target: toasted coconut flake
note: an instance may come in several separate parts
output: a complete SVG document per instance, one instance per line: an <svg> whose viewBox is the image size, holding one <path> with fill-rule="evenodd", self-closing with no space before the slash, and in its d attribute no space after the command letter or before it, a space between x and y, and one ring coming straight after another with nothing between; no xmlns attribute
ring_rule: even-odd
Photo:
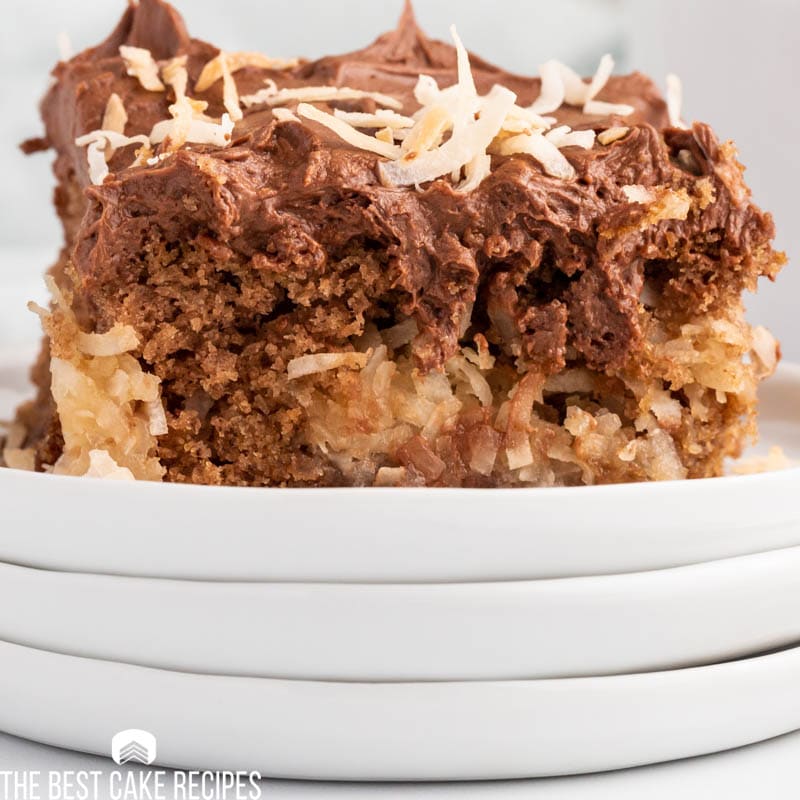
<svg viewBox="0 0 800 800"><path fill-rule="evenodd" d="M101 127L102 130L111 131L123 134L128 120L128 116L122 100L118 94L112 93L108 101L105 109Z"/></svg>
<svg viewBox="0 0 800 800"><path fill-rule="evenodd" d="M148 418L150 434L156 437L168 434L168 425L165 411L163 405L160 400L153 400L145 403L145 407Z"/></svg>
<svg viewBox="0 0 800 800"><path fill-rule="evenodd" d="M266 87L255 94L241 97L241 102L247 107L258 104L265 103L272 106L279 106L295 101L307 103L318 102L332 102L338 100L350 100L371 99L381 105L398 111L402 109L402 103L392 96L377 92L372 92L354 89L347 87L323 86L314 86L285 89L277 89L271 80Z"/></svg>
<svg viewBox="0 0 800 800"><path fill-rule="evenodd" d="M2 460L6 467L13 469L24 471L35 471L36 457L36 451L31 448L7 448L2 451Z"/></svg>
<svg viewBox="0 0 800 800"><path fill-rule="evenodd" d="M298 114L328 127L349 144L384 156L390 161L379 165L380 176L386 186L417 186L448 175L462 193L478 188L491 171L491 153L507 154L529 153L539 160L547 174L564 179L573 179L576 171L559 151L559 147L578 146L589 150L594 145L595 135L591 130L573 131L565 125L543 136L556 120L541 116L536 109L560 105L562 96L585 103L604 87L613 68L613 61L608 57L603 59L592 82L588 85L562 65L550 61L543 69L550 82L542 102L525 109L517 105L515 93L497 84L486 96L478 96L466 49L453 26L451 33L456 48L458 81L443 91L431 76L419 75L414 94L422 106L413 119L384 109L373 114L335 110L333 115L302 102L298 107ZM366 93L332 87L310 87L281 91L271 82L262 92L242 99L245 104L264 102L274 105L294 99L329 100L338 96L361 97ZM364 135L358 128L375 128L379 132L373 137Z"/></svg>
<svg viewBox="0 0 800 800"><path fill-rule="evenodd" d="M447 109L442 106L434 105L423 114L403 140L401 148L405 160L413 160L421 153L426 152L440 145L445 134L452 125L452 118Z"/></svg>
<svg viewBox="0 0 800 800"><path fill-rule="evenodd" d="M651 397L646 401L649 406L649 409L664 428L669 431L674 431L680 426L682 419L682 412L680 402L674 398L667 392L662 390L657 392L652 392Z"/></svg>
<svg viewBox="0 0 800 800"><path fill-rule="evenodd" d="M149 91L164 91L165 87L159 77L158 65L148 49L123 45L118 50L125 64L127 75L137 78L142 87Z"/></svg>
<svg viewBox="0 0 800 800"><path fill-rule="evenodd" d="M613 104L595 100L607 84L613 72L615 60L607 53L602 57L594 76L588 84L573 70L559 61L548 61L540 67L540 75L542 79L542 90L540 96L530 108L534 111L543 114L557 110L564 103L573 106L582 107L585 114L603 116L610 115L627 116L634 112L634 108L627 104Z"/></svg>
<svg viewBox="0 0 800 800"><path fill-rule="evenodd" d="M626 137L630 131L630 127L620 126L617 126L609 128L597 135L597 141L602 145L606 146L611 144Z"/></svg>
<svg viewBox="0 0 800 800"><path fill-rule="evenodd" d="M682 120L683 92L683 87L681 79L675 74L671 73L666 76L667 92L667 105L669 118L671 126L677 128L685 129L687 126Z"/></svg>
<svg viewBox="0 0 800 800"><path fill-rule="evenodd" d="M440 100L442 93L436 81L432 76L425 74L420 74L416 83L414 92L415 98L421 106L426 107L432 106Z"/></svg>
<svg viewBox="0 0 800 800"><path fill-rule="evenodd" d="M479 156L485 156L488 148L501 130L503 122L516 101L516 95L504 87L496 85L482 101L479 118L474 120L474 112L469 112L470 120L459 125L455 120L452 136L444 144L433 150L427 151L410 161L407 156L399 162L381 164L380 168L382 180L389 185L401 186L418 185L460 170Z"/></svg>
<svg viewBox="0 0 800 800"><path fill-rule="evenodd" d="M76 146L81 147L95 143L102 143L104 147L109 145L116 149L119 149L134 144L149 144L149 140L147 136L143 135L138 135L129 137L115 131L107 130L95 130L77 138L75 141Z"/></svg>
<svg viewBox="0 0 800 800"><path fill-rule="evenodd" d="M650 189L641 185L626 185L621 187L623 193L629 202L646 205L655 201L656 197L655 193Z"/></svg>
<svg viewBox="0 0 800 800"><path fill-rule="evenodd" d="M273 115L277 120L281 122L293 121L300 122L299 118L294 112L287 108L277 107L272 110Z"/></svg>
<svg viewBox="0 0 800 800"><path fill-rule="evenodd" d="M534 458L529 437L519 432L512 437L514 443L506 449L506 456L510 470L515 470L523 468L530 465L534 462Z"/></svg>
<svg viewBox="0 0 800 800"><path fill-rule="evenodd" d="M88 477L112 480L135 480L133 473L128 469L120 466L106 450L91 450L89 453L89 466L87 470L84 474L84 477Z"/></svg>
<svg viewBox="0 0 800 800"><path fill-rule="evenodd" d="M243 119L243 114L241 110L239 94L229 66L227 57L223 54L219 55L222 73L223 85L223 105L233 121L237 121Z"/></svg>
<svg viewBox="0 0 800 800"><path fill-rule="evenodd" d="M328 353L312 354L296 358L289 362L287 369L288 380L294 380L310 375L329 371L340 368L346 368L355 369L362 368L367 364L368 355L364 353L347 352L345 353Z"/></svg>
<svg viewBox="0 0 800 800"><path fill-rule="evenodd" d="M529 135L521 135L515 136L501 142L499 149L501 155L529 154L537 160L548 175L566 180L573 180L576 174L574 168L556 146L549 141L541 134L536 133Z"/></svg>
<svg viewBox="0 0 800 800"><path fill-rule="evenodd" d="M392 110L380 109L373 114L358 112L347 112L340 109L334 109L334 117L356 128L388 128L392 130L397 129L412 128L415 124L415 120L409 117L398 114Z"/></svg>
<svg viewBox="0 0 800 800"><path fill-rule="evenodd" d="M491 156L485 153L481 153L474 157L465 167L465 180L458 187L459 193L468 193L478 188L481 184L491 173ZM464 320L468 327L469 320Z"/></svg>
<svg viewBox="0 0 800 800"><path fill-rule="evenodd" d="M175 102L168 107L173 119L160 123L152 129L150 136L151 144L157 144L152 135L160 124L167 131L163 138L169 140L169 150L173 151L178 149L186 143L190 131L191 123L197 112L187 95L188 81L188 72L186 68L187 56L181 56L171 60L162 68L162 76L174 93Z"/></svg>
<svg viewBox="0 0 800 800"><path fill-rule="evenodd" d="M528 109L515 105L507 116L503 124L502 132L507 133L529 133L548 130L555 122L555 118L541 116Z"/></svg>
<svg viewBox="0 0 800 800"><path fill-rule="evenodd" d="M539 97L529 108L534 112L540 114L547 114L558 110L565 101L565 87L559 63L551 60L541 65L539 72L541 77L541 89Z"/></svg>
<svg viewBox="0 0 800 800"><path fill-rule="evenodd" d="M594 100L590 100L585 105L583 109L584 113L588 115L605 116L628 116L635 112L635 108L628 104L617 104Z"/></svg>
<svg viewBox="0 0 800 800"><path fill-rule="evenodd" d="M79 332L77 336L77 344L79 351L88 356L103 357L118 356L136 349L139 344L139 339L134 329L130 326L117 323L105 334Z"/></svg>
<svg viewBox="0 0 800 800"><path fill-rule="evenodd" d="M544 137L558 148L570 146L574 146L589 150L594 146L596 136L593 130L572 131L568 126L562 126L546 133Z"/></svg>
<svg viewBox="0 0 800 800"><path fill-rule="evenodd" d="M666 189L659 194L651 207L647 222L651 224L666 220L686 220L691 209L691 199L685 189L676 190Z"/></svg>
<svg viewBox="0 0 800 800"><path fill-rule="evenodd" d="M407 470L403 467L390 468L388 467L382 467L377 471L374 486L379 487L392 487L402 485L406 478Z"/></svg>
<svg viewBox="0 0 800 800"><path fill-rule="evenodd" d="M195 91L204 92L224 76L224 70L223 63L227 65L228 70L233 73L248 67L272 70L287 70L293 68L299 64L299 59L290 59L272 58L256 52L222 52L205 64L195 85Z"/></svg>
<svg viewBox="0 0 800 800"><path fill-rule="evenodd" d="M472 470L481 475L486 476L491 475L495 467L501 438L500 434L489 426L485 425L477 429L471 437L470 458L469 465Z"/></svg>
<svg viewBox="0 0 800 800"><path fill-rule="evenodd" d="M157 155L150 157L144 158L144 163L149 166L156 166L160 164L165 161L173 155L173 152L164 152Z"/></svg>
<svg viewBox="0 0 800 800"><path fill-rule="evenodd" d="M229 113L224 113L219 122L206 116L207 102L193 99L187 96L188 74L186 68L186 55L171 60L163 67L162 76L175 93L175 102L168 108L173 118L156 123L150 133L149 141L152 146L166 142L168 149L173 152L188 142L224 147L230 144L234 123ZM235 104L237 113L241 113L234 98L228 97L228 101Z"/></svg>
<svg viewBox="0 0 800 800"><path fill-rule="evenodd" d="M164 80L169 87L173 89L176 101L180 101L186 98L188 85L187 56L183 55L169 60L162 67L161 73Z"/></svg>
<svg viewBox="0 0 800 800"><path fill-rule="evenodd" d="M488 407L492 405L493 399L492 391L490 385L477 367L469 362L463 355L458 355L450 359L447 364L447 368L448 372L456 377L466 381L470 387L470 391L481 403L484 407Z"/></svg>
<svg viewBox="0 0 800 800"><path fill-rule="evenodd" d="M101 185L109 173L106 156L106 146L99 142L92 142L87 149L87 158L90 179L94 185Z"/></svg>
<svg viewBox="0 0 800 800"><path fill-rule="evenodd" d="M18 422L8 424L0 423L0 427L6 427L7 431L4 440L0 437L0 444L3 448L0 452L0 464L12 469L31 471L35 471L36 455L35 449L22 447L27 437L27 431L24 425Z"/></svg>
<svg viewBox="0 0 800 800"><path fill-rule="evenodd" d="M107 162L107 151L112 151L138 143L149 147L150 141L147 136L140 135L129 137L115 131L107 130L96 130L77 138L74 143L79 147L87 146L87 160L89 168L89 175L94 185L101 185L109 173Z"/></svg>
<svg viewBox="0 0 800 800"><path fill-rule="evenodd" d="M60 60L65 62L70 60L74 54L74 49L69 34L65 31L60 31L56 37L56 44Z"/></svg>
<svg viewBox="0 0 800 800"><path fill-rule="evenodd" d="M605 54L601 59L595 74L592 79L587 89L585 102L589 102L595 99L605 87L614 70L614 60L610 54Z"/></svg>
<svg viewBox="0 0 800 800"><path fill-rule="evenodd" d="M98 455L92 458L91 451L105 451L119 468L128 470L136 479L161 480L164 471L155 455L156 440L150 429L150 419L155 402L160 404L160 380L155 376L144 372L136 359L121 349L133 343L136 335L117 325L100 339L88 338L89 349L115 354L95 356L81 351L80 346L87 343L86 335L79 327L69 302L50 277L48 281L58 313L51 314L42 309L34 308L40 315L51 346L51 389L64 440L63 452L53 469L56 474L83 475L98 465Z"/></svg>
<svg viewBox="0 0 800 800"><path fill-rule="evenodd" d="M752 330L752 348L751 353L757 375L760 379L768 377L775 372L780 356L780 346L769 330L762 326L755 326Z"/></svg>
<svg viewBox="0 0 800 800"><path fill-rule="evenodd" d="M733 474L744 475L757 474L788 469L798 466L798 463L788 458L783 450L780 446L772 446L766 456L754 456L740 459L733 464L732 469Z"/></svg>
<svg viewBox="0 0 800 800"><path fill-rule="evenodd" d="M566 65L555 60L554 63L560 72L564 88L564 102L569 105L579 107L584 105L587 101L591 99L588 94L590 88L577 73Z"/></svg>
<svg viewBox="0 0 800 800"><path fill-rule="evenodd" d="M229 115L225 113L219 123L201 119L191 119L186 134L186 141L198 144L205 144L220 147L225 147L230 144L234 125ZM176 144L172 136L176 120L172 120L165 120L156 124L151 131L150 140L151 144L158 144L169 138L172 145Z"/></svg>
<svg viewBox="0 0 800 800"><path fill-rule="evenodd" d="M400 157L400 147L377 139L360 132L344 121L307 103L300 103L297 108L298 115L316 122L328 128L345 141L354 146L377 154L390 159Z"/></svg>

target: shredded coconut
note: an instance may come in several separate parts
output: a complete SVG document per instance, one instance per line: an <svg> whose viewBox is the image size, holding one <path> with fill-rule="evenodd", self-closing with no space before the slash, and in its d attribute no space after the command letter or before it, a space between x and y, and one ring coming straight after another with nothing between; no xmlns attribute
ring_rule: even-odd
<svg viewBox="0 0 800 800"><path fill-rule="evenodd" d="M558 62L551 60L541 65L540 69L541 85L540 95L530 107L532 111L542 114L547 114L558 110L563 104L565 100L565 88Z"/></svg>
<svg viewBox="0 0 800 800"><path fill-rule="evenodd" d="M575 146L590 150L596 141L593 130L574 131L565 125L549 131L556 120L541 114L557 109L564 101L586 106L604 88L613 69L613 58L605 56L589 84L562 64L552 61L542 65L543 83L541 96L531 107L523 108L516 103L516 95L504 86L495 85L487 95L478 95L467 52L454 26L451 31L457 54L457 83L442 90L431 75L419 75L414 94L421 107L411 118L384 109L373 114L335 110L333 116L303 104L297 113L326 125L347 142L390 159L378 167L383 184L391 186L417 186L448 175L462 193L478 187L491 171L491 155L531 154L549 175L567 180L575 178L575 170L558 148ZM242 99L246 104L256 100L273 104L302 96L314 101L324 101L336 96L342 90L332 87L291 90L280 90L272 83L257 95ZM376 136L366 136L357 128L376 128ZM614 106L614 113L629 113L633 108ZM393 143L400 140L399 150Z"/></svg>
<svg viewBox="0 0 800 800"><path fill-rule="evenodd" d="M575 170L556 145L549 141L542 134L537 134L515 136L501 142L499 149L500 155L529 154L537 160L548 175L566 180L572 180L575 176Z"/></svg>
<svg viewBox="0 0 800 800"><path fill-rule="evenodd" d="M227 56L223 54L219 55L223 84L223 105L233 121L241 120L243 116L240 105L240 100L237 87L233 77L231 68L229 66Z"/></svg>
<svg viewBox="0 0 800 800"><path fill-rule="evenodd" d="M159 77L159 68L150 51L144 48L122 45L118 50L125 64L127 75L137 78L142 87L149 91L164 91L165 87Z"/></svg>
<svg viewBox="0 0 800 800"><path fill-rule="evenodd" d="M564 103L577 107L582 107L584 113L588 115L608 116L612 115L625 116L632 114L635 110L633 106L626 104L602 102L596 99L608 83L614 68L614 59L608 53L602 57L594 75L588 85L573 69L554 59L540 66L540 74L542 85L540 96L530 107L532 111L544 114L558 110Z"/></svg>
<svg viewBox="0 0 800 800"><path fill-rule="evenodd" d="M683 92L683 87L681 79L675 74L671 73L666 76L667 94L667 104L669 119L671 126L677 128L685 129L687 126L682 120Z"/></svg>
<svg viewBox="0 0 800 800"><path fill-rule="evenodd" d="M739 475L747 475L784 470L798 466L798 463L788 458L782 448L778 446L771 447L766 456L753 456L740 459L733 464L732 469L733 473Z"/></svg>
<svg viewBox="0 0 800 800"><path fill-rule="evenodd" d="M289 380L295 380L299 378L340 368L362 368L367 364L368 355L364 353L348 352L344 353L324 353L307 355L293 359L287 366L287 375Z"/></svg>
<svg viewBox="0 0 800 800"><path fill-rule="evenodd" d="M621 187L622 192L630 203L647 204L652 203L656 197L655 193L650 189L641 185L626 185Z"/></svg>
<svg viewBox="0 0 800 800"><path fill-rule="evenodd" d="M435 106L444 110L436 112L432 125L424 114L418 123L428 131L422 138L426 143L443 128L451 127L451 138L434 148L421 151L414 145L419 141L412 128L410 144L399 161L380 164L381 177L385 184L400 186L418 185L449 174L457 181L463 168L467 170L466 178L460 189L466 192L477 186L489 174L490 164L487 151L502 129L504 121L516 104L516 95L505 87L495 85L486 96L481 97L477 94L469 62L469 56L454 27L450 29L456 46L458 62L458 83L442 92L432 78L420 78L416 92L418 98L427 99ZM445 114L450 118L444 123Z"/></svg>
<svg viewBox="0 0 800 800"><path fill-rule="evenodd" d="M51 390L64 440L63 453L52 469L55 474L84 475L94 469L105 477L124 469L137 479L160 480L165 472L154 454L156 442L154 430L165 432L165 414L156 410L156 404L161 405L159 378L144 372L139 362L129 352L139 345L136 333L129 326L116 325L104 334L88 334L80 330L69 299L62 294L51 277L47 280L58 313L51 313L32 304L30 308L38 313L50 341ZM98 452L102 451L114 462L114 466Z"/></svg>
<svg viewBox="0 0 800 800"><path fill-rule="evenodd" d="M400 148L394 144L390 144L360 132L344 121L307 103L300 103L297 108L297 114L323 125L331 130L344 140L356 147L373 152L390 159L398 157L400 153Z"/></svg>
<svg viewBox="0 0 800 800"><path fill-rule="evenodd" d="M451 124L451 118L446 108L442 106L435 105L426 110L404 139L401 148L405 160L412 160L420 154L440 145Z"/></svg>
<svg viewBox="0 0 800 800"><path fill-rule="evenodd" d="M141 135L129 137L112 130L95 130L75 139L75 145L79 147L87 146L87 160L89 168L89 175L94 185L101 185L109 173L107 162L107 152L126 147L132 144L140 144L149 147L150 141L147 136Z"/></svg>
<svg viewBox="0 0 800 800"><path fill-rule="evenodd" d="M628 104L617 104L594 100L590 100L583 106L583 112L588 115L605 116L628 116L634 112L635 108Z"/></svg>
<svg viewBox="0 0 800 800"><path fill-rule="evenodd" d="M609 145L627 136L630 131L630 127L620 126L619 126L609 128L597 135L597 141L603 146Z"/></svg>
<svg viewBox="0 0 800 800"><path fill-rule="evenodd" d="M83 477L100 478L110 480L135 480L133 473L127 468L120 466L106 450L91 450L88 455L89 461L89 466Z"/></svg>
<svg viewBox="0 0 800 800"><path fill-rule="evenodd" d="M775 338L768 329L762 326L754 326L752 330L752 347L751 354L758 378L764 378L773 374L776 370L780 354L780 346Z"/></svg>
<svg viewBox="0 0 800 800"><path fill-rule="evenodd" d="M390 110L379 110L372 114L360 112L347 112L340 109L334 109L334 116L339 119L356 128L400 129L411 128L415 125L415 119L407 117Z"/></svg>
<svg viewBox="0 0 800 800"><path fill-rule="evenodd" d="M101 125L101 130L114 131L124 135L124 130L128 120L128 116L122 100L118 94L112 93L107 103Z"/></svg>
<svg viewBox="0 0 800 800"><path fill-rule="evenodd" d="M594 145L596 137L595 132L591 130L572 131L568 126L561 126L550 131L544 136L547 140L558 148L570 146L576 146L585 149L591 149Z"/></svg>
<svg viewBox="0 0 800 800"><path fill-rule="evenodd" d="M70 60L74 54L74 49L69 34L65 31L60 31L55 38L60 60L65 62Z"/></svg>
<svg viewBox="0 0 800 800"><path fill-rule="evenodd" d="M9 424L0 423L4 427L8 427L4 440L0 440L2 447L0 454L0 464L12 469L27 471L34 471L36 464L36 454L34 448L26 448L22 447L27 437L26 428L18 422Z"/></svg>
<svg viewBox="0 0 800 800"><path fill-rule="evenodd" d="M402 110L402 103L393 97L382 93L359 90L346 87L323 86L313 87L302 87L290 89L277 89L273 81L268 81L265 88L254 94L241 97L241 103L247 107L263 103L273 106L279 106L295 101L308 103L317 102L330 102L338 100L349 100L372 99L377 103L391 109Z"/></svg>
<svg viewBox="0 0 800 800"><path fill-rule="evenodd" d="M191 119L186 134L186 141L198 144L206 144L218 147L224 147L230 144L234 125L230 117L226 112L219 123L200 119ZM156 124L151 132L150 138L151 144L159 144L169 137L172 143L171 132L174 126L174 120L166 120Z"/></svg>
<svg viewBox="0 0 800 800"><path fill-rule="evenodd" d="M299 121L299 119L295 113L289 109L285 108L278 107L273 109L273 114L275 118L279 121L283 122L288 121Z"/></svg>
<svg viewBox="0 0 800 800"><path fill-rule="evenodd" d="M272 58L256 52L222 52L205 64L195 85L195 91L204 92L224 76L226 68L231 74L248 67L272 70L286 70L291 69L298 65L298 59L288 59Z"/></svg>

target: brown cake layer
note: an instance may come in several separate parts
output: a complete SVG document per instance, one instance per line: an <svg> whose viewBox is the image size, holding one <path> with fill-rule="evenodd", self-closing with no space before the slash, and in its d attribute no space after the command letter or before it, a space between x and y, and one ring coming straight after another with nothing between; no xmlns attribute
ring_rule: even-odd
<svg viewBox="0 0 800 800"><path fill-rule="evenodd" d="M43 107L47 139L28 146L56 149L56 205L65 228L66 252L55 278L75 295L71 305L83 330L103 333L121 324L136 330L135 356L144 371L158 376L168 427L149 455L160 460L167 480L254 485L536 485L719 475L724 456L737 454L752 422L756 381L771 367L769 355L750 357L752 335L742 318L741 295L763 275L774 277L784 260L771 249L772 219L752 203L732 146L720 144L707 124L671 128L665 103L650 80L639 74L611 78L598 99L634 106L631 115L596 116L563 104L552 116L574 130L626 130L588 149L564 147L575 178L552 177L532 155L492 156L491 172L474 191L462 192L448 175L418 187L385 185L380 156L349 144L318 122L278 114L263 103L247 108L225 147L186 143L157 162L131 167L133 148L117 149L103 185L92 185L86 151L75 139L100 128L111 96L117 94L127 114L126 135L146 134L170 113L173 91L148 91L127 69L119 45L144 48L161 61L186 54L190 96L208 102L207 115L217 119L225 112L222 80L201 93L193 90L203 69L220 51L189 36L175 10L158 0L144 0L130 7L108 40L59 66ZM443 88L457 82L455 48L424 37L408 8L398 28L362 51L277 70L247 66L234 74L239 95L254 94L271 78L281 89L335 85L390 95L411 115L420 107L412 92L420 74L432 75ZM54 464L63 445L44 367L38 370L39 402L22 413L39 468ZM500 83L528 107L541 93L540 79L518 77L472 56L472 72L481 95ZM290 363L311 354L358 354L338 367L292 378ZM314 103L321 110L376 111L374 99Z"/></svg>

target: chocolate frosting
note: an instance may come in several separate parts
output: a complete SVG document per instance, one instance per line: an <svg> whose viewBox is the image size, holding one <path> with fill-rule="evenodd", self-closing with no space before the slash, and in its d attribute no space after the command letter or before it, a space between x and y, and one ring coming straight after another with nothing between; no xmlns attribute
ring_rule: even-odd
<svg viewBox="0 0 800 800"><path fill-rule="evenodd" d="M377 174L378 156L347 145L324 127L311 122L277 121L267 107L252 107L236 127L232 147L188 146L156 166L129 168L133 149L118 151L110 165L112 173L102 186L90 186L85 149L74 146L75 137L98 128L111 92L121 96L130 119L126 134L148 133L155 122L168 118L169 94L145 91L127 72L117 50L122 43L147 48L159 59L187 54L191 89L204 64L218 52L212 45L190 38L177 12L160 0L131 4L108 40L55 68L56 82L42 104L48 143L58 151L57 175L76 179L85 191L85 218L72 255L86 297L119 284L129 258L141 248L139 218L156 220L168 242L198 231L247 261L269 254L270 263L297 271L299 281L318 282L335 254L346 253L350 242L385 253L388 293L373 302L394 305L393 316L414 316L420 331L412 349L422 368L435 368L454 352L471 325L521 365L555 373L570 358L607 371L621 366L639 340L639 299L645 277L666 275L659 288L676 299L676 308L712 308L724 291L739 290L769 268L752 260L750 253L770 247L772 220L751 203L731 148L721 147L709 126L697 123L688 131L669 128L665 103L653 83L640 73L612 78L598 99L632 105L636 111L626 118L590 116L565 106L555 114L561 124L600 131L619 124L631 128L627 136L609 145L562 150L578 174L570 181L547 176L532 156L494 157L491 175L469 195L456 192L448 177L416 189L384 187ZM256 92L269 77L281 87L335 84L396 95L410 114L417 108L412 91L420 73L431 74L443 87L456 82L455 48L424 36L408 4L397 28L361 51L302 63L287 72L248 68L235 73L240 94ZM714 202L694 204L688 219L647 224L645 206L629 202L622 188L630 184L684 190L695 200L709 190ZM517 93L520 105L531 104L540 92L540 80L514 75L473 56L472 65L479 92L499 83ZM198 97L209 102L209 115L223 113L220 81ZM371 100L347 104L353 110L373 110ZM98 328L112 323L95 309Z"/></svg>

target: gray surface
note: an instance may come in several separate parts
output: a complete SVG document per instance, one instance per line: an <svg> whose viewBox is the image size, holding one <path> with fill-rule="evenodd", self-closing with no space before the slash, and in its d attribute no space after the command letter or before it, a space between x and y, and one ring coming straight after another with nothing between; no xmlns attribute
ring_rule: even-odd
<svg viewBox="0 0 800 800"><path fill-rule="evenodd" d="M563 800L674 800L678 798L725 798L729 800L750 800L755 797L776 800L797 800L800 782L800 732L735 751L678 762L612 773L566 778L489 783L421 785L332 784L280 781L263 781L262 796L265 800L326 800L330 798L400 798L404 800L456 800L506 800L524 799ZM0 770L108 770L117 767L110 761L47 747L0 734Z"/></svg>

